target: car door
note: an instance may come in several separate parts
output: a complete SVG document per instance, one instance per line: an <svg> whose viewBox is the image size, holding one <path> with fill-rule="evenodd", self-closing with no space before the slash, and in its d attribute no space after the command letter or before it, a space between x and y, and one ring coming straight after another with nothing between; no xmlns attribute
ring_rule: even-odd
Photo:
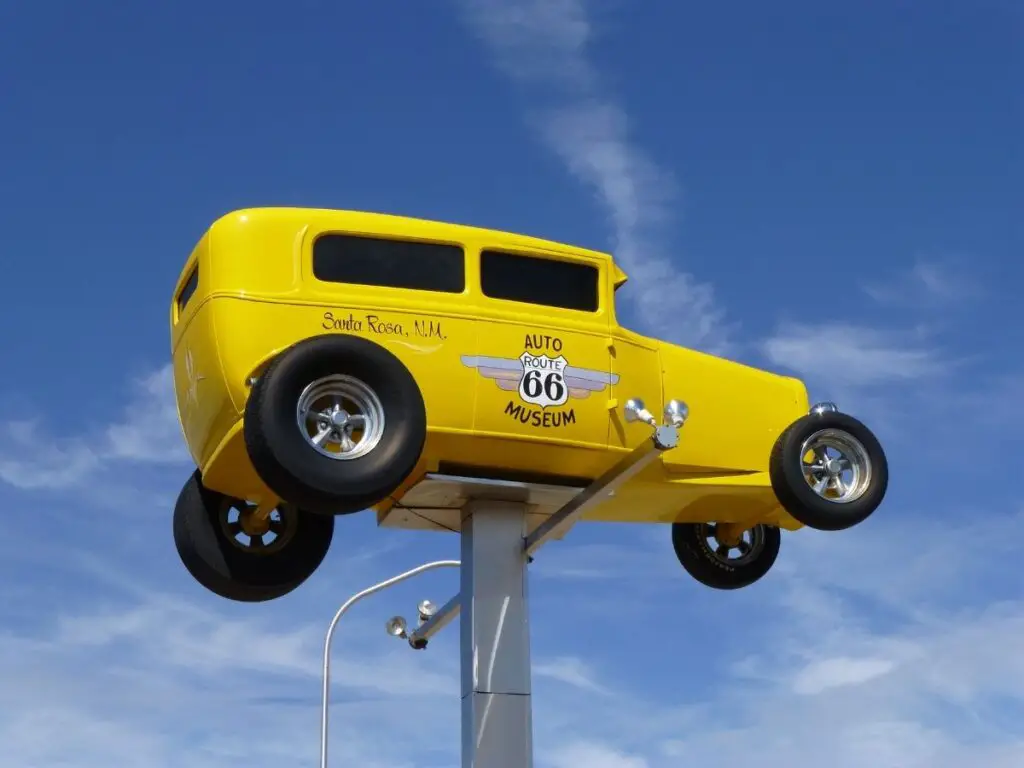
<svg viewBox="0 0 1024 768"><path fill-rule="evenodd" d="M661 425L663 418L664 398L660 360L656 343L624 328L615 327L611 333L611 370L614 380L611 391L617 406L609 424L608 445L613 448L632 449L651 436L653 427L643 422L626 423L624 416L624 406L629 399L639 399Z"/></svg>
<svg viewBox="0 0 1024 768"><path fill-rule="evenodd" d="M477 370L474 419L475 431L502 437L515 436L524 440L606 447L608 431L608 402L611 377L607 314L603 305L605 271L598 259L534 250L483 247L479 256L478 322L475 353L462 358L463 364Z"/></svg>

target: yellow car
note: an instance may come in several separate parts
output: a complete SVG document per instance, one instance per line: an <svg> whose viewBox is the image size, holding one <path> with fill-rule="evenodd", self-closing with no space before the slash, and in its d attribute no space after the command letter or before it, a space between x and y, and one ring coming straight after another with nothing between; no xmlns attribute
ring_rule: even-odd
<svg viewBox="0 0 1024 768"><path fill-rule="evenodd" d="M651 436L650 424L626 418L626 402L654 413L689 407L679 445L665 452L584 518L603 521L671 523L675 553L688 573L711 588L732 589L753 583L768 571L778 554L781 529L844 529L863 521L878 507L887 489L887 462L879 442L863 424L826 403L811 408L803 382L636 334L618 323L614 295L628 279L610 255L521 235L382 214L314 209L266 208L235 211L212 223L191 253L176 286L170 313L174 379L180 423L197 469L181 491L174 513L174 538L184 566L201 585L226 599L264 601L289 593L313 573L331 545L335 515L373 509L382 521L429 475L489 478L580 488Z"/></svg>

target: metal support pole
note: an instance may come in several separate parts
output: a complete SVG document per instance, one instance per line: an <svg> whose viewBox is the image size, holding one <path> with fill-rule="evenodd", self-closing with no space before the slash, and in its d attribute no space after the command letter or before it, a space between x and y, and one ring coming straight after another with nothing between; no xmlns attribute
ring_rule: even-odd
<svg viewBox="0 0 1024 768"><path fill-rule="evenodd" d="M519 502L473 501L465 508L461 534L461 574L462 768L533 768L532 730L531 671L529 640L526 556L522 548L526 527L526 506Z"/></svg>

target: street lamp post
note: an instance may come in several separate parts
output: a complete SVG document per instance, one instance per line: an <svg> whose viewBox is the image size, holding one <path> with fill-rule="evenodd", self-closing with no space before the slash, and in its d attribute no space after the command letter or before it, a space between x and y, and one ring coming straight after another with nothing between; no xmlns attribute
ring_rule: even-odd
<svg viewBox="0 0 1024 768"><path fill-rule="evenodd" d="M334 616L328 628L325 639L322 676L321 753L320 768L327 768L328 752L328 722L331 645L335 629L339 621L349 608L362 599L429 570L444 567L460 567L460 560L442 560L426 563L358 592L343 603ZM397 636L406 635L406 628L403 621L393 619L388 624L388 633ZM421 622L433 615L433 606L425 602L420 605Z"/></svg>

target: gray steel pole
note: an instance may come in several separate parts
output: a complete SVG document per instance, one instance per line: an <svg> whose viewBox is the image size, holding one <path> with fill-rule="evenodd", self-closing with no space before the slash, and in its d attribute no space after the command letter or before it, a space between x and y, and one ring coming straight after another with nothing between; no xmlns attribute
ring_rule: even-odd
<svg viewBox="0 0 1024 768"><path fill-rule="evenodd" d="M528 618L527 557L523 547L527 507L522 503L479 500L467 505L461 531L460 593L461 597L462 768L533 768L530 636Z"/></svg>

